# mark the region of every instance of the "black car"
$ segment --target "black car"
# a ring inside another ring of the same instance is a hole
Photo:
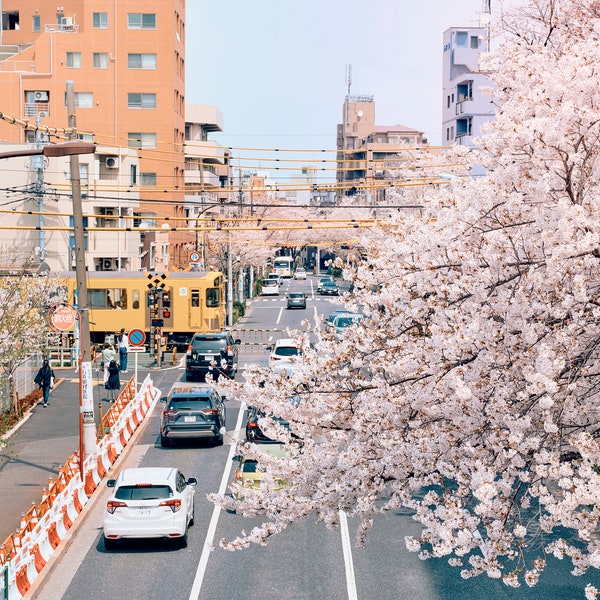
[[[221,374],[233,379],[237,371],[239,339],[234,339],[230,333],[226,332],[218,333],[198,333],[193,336],[186,353],[186,380],[191,381],[197,379],[204,380],[209,373],[215,381]]]
[[[248,407],[247,411],[246,434],[246,439],[248,442],[261,443],[272,443],[270,442],[280,443],[268,437],[263,433],[258,424],[259,419],[265,416],[263,412],[254,407]],[[288,421],[277,417],[273,417],[273,420],[283,427],[289,430],[289,425]]]
[[[339,295],[339,287],[335,281],[324,281],[319,293],[322,295],[335,295],[335,296]]]
[[[193,439],[211,439],[218,445],[223,445],[223,436],[221,429],[225,427],[226,417],[225,404],[226,398],[213,384],[205,383],[193,385],[177,382],[172,388],[168,396],[160,400],[166,404],[161,414],[160,433],[160,442],[163,447],[169,446],[172,440]]]
[[[287,309],[297,308],[306,309],[307,304],[306,301],[306,297],[305,293],[299,292],[294,292],[287,295]]]

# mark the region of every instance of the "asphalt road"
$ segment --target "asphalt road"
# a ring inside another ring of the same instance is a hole
[[[158,441],[159,408],[157,406],[136,434],[135,440],[113,468],[115,472],[127,466],[178,466],[184,474],[198,478],[196,498],[196,522],[190,531],[188,548],[180,550],[162,540],[121,544],[116,551],[105,551],[102,535],[102,517],[108,492],[103,483],[61,554],[54,556],[28,596],[41,600],[105,600],[158,600],[177,599],[228,600],[239,597],[249,600],[359,599],[363,600],[522,599],[567,600],[583,598],[584,583],[592,580],[590,575],[577,579],[570,576],[568,563],[549,558],[549,566],[537,588],[512,589],[486,577],[462,581],[458,569],[450,568],[445,561],[423,561],[406,550],[403,537],[417,532],[417,525],[407,513],[399,511],[377,519],[365,550],[358,550],[352,543],[357,525],[351,520],[336,530],[330,530],[310,519],[273,538],[266,547],[253,546],[243,551],[229,552],[217,547],[220,538],[233,539],[242,529],[249,530],[261,521],[219,511],[206,498],[207,493],[222,489],[233,476],[231,439],[222,448],[199,442],[163,449]],[[257,299],[242,324],[247,328],[278,330],[298,324],[316,313],[328,315],[332,300],[310,296],[307,311],[285,311],[283,297]],[[227,405],[227,430],[232,438],[243,433],[243,407],[233,398]],[[242,347],[239,362],[266,364],[268,355],[261,345]],[[173,381],[183,378],[183,368],[157,372],[156,383],[165,392]],[[287,283],[291,288],[310,290],[314,280]]]

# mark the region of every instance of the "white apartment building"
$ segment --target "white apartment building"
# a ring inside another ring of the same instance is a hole
[[[482,125],[494,118],[494,108],[490,98],[482,89],[492,85],[486,74],[479,69],[479,58],[482,53],[489,51],[489,33],[487,27],[452,27],[443,33],[443,101],[442,124],[442,145],[460,144],[472,147],[474,138],[480,136]]]

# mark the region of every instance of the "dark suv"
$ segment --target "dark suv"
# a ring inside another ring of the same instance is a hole
[[[160,434],[160,442],[163,447],[169,446],[172,440],[191,439],[212,439],[216,445],[223,445],[223,434],[220,430],[225,427],[226,420],[225,397],[214,385],[209,383],[191,384],[177,382],[173,386],[167,397],[160,399],[167,404],[161,413]]]
[[[193,336],[186,354],[186,380],[191,381],[197,378],[203,381],[209,373],[215,381],[221,374],[233,379],[237,371],[239,339],[234,339],[228,331],[218,333],[198,333]]]

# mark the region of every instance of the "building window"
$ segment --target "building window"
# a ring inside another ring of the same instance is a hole
[[[108,53],[100,52],[93,52],[93,68],[98,69],[108,69],[108,62],[109,60]]]
[[[41,25],[39,24],[41,23],[39,15],[34,15],[33,18],[33,26],[32,31],[35,32],[40,32]]]
[[[156,93],[128,93],[128,108],[156,109]]]
[[[142,132],[128,132],[128,146],[135,148],[156,148],[156,133]]]
[[[150,172],[141,172],[140,175],[140,185],[145,186],[156,186],[156,173]]]
[[[142,54],[132,53],[128,55],[128,68],[131,69],[156,70],[156,54]]]
[[[131,163],[130,168],[130,181],[131,185],[136,185],[137,183],[137,165]]]
[[[153,13],[128,13],[128,29],[156,29],[156,15]]]
[[[450,108],[450,97],[448,94],[447,99],[447,108]]]
[[[477,36],[471,36],[470,39],[470,48],[473,49],[478,49],[479,47],[479,37]]]
[[[76,108],[93,108],[94,104],[94,97],[93,92],[75,92],[75,104]],[[67,106],[67,95],[65,92],[64,97],[64,105]]]
[[[459,31],[457,32],[456,33],[456,46],[461,48],[465,48],[467,47],[468,37],[468,33],[466,32]]]
[[[108,28],[108,12],[94,12],[93,17],[92,24],[93,28],[104,29]]]
[[[81,52],[66,52],[66,68],[81,68],[82,64],[81,63]]]

